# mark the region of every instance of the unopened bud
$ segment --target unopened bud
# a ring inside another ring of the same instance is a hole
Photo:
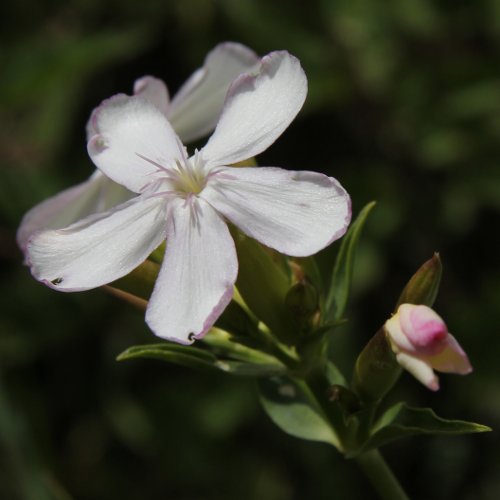
[[[306,281],[304,280],[297,283],[290,288],[285,298],[285,305],[297,319],[308,321],[318,309],[319,305],[318,298],[318,293],[315,287]]]
[[[395,315],[386,322],[385,330],[391,343],[392,349],[399,364],[411,373],[422,383],[432,390],[438,390],[439,386],[438,377],[434,374],[434,369],[442,372],[464,374],[470,373],[472,369],[467,356],[456,340],[448,331],[445,323],[440,316],[429,307],[424,305],[402,304]]]

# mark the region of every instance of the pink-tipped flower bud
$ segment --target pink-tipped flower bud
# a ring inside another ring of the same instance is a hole
[[[385,330],[397,359],[400,365],[407,370],[431,390],[439,390],[438,378],[435,374],[434,370],[448,373],[467,374],[473,371],[467,356],[456,340],[448,331],[446,325],[440,316],[429,307],[424,305],[402,304],[398,309],[396,314],[385,323]]]

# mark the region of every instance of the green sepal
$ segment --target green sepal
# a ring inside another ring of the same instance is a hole
[[[330,286],[326,300],[324,318],[327,321],[334,321],[340,319],[345,311],[351,286],[354,264],[354,256],[361,233],[368,216],[375,205],[375,202],[369,202],[361,211],[343,238],[335,263],[332,275]]]
[[[384,330],[382,327],[370,340],[358,356],[355,365],[352,384],[353,389],[363,402],[372,404],[377,402],[382,399],[389,390],[393,387],[400,375],[402,370],[392,350],[390,343],[387,338]]]
[[[293,344],[297,336],[297,325],[293,322],[285,303],[285,298],[290,287],[290,279],[283,267],[280,255],[275,255],[273,251],[264,247],[254,240],[245,236],[238,232],[233,231],[239,262],[239,270],[236,285],[244,301],[259,320],[265,323],[282,342],[289,344]]]
[[[329,423],[328,420],[310,390],[305,383],[299,380],[283,376],[258,380],[258,385],[261,404],[268,415],[277,426],[289,435],[306,440],[324,442],[340,448],[339,440],[336,433]]]
[[[371,436],[361,449],[351,455],[377,448],[400,438],[415,435],[456,435],[491,431],[491,428],[480,424],[459,420],[448,420],[437,416],[431,408],[415,408],[408,406],[404,403],[400,402],[388,409],[375,424],[371,433]]]
[[[432,306],[436,298],[438,292],[442,274],[442,264],[438,253],[435,253],[432,258],[424,263],[411,278],[403,290],[397,302],[396,311],[400,305],[405,303]]]
[[[383,326],[366,345],[356,360],[353,382],[353,388],[363,401],[372,403],[380,400],[395,384],[402,370],[395,357]],[[398,299],[395,312],[402,303],[422,304],[432,307],[438,291],[442,273],[442,266],[439,256],[436,252],[432,258],[425,262],[410,279]]]

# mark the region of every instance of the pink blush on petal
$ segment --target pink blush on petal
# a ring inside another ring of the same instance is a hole
[[[411,343],[416,348],[423,354],[428,355],[434,355],[440,353],[446,346],[446,340],[448,335],[448,331],[445,323],[434,311],[426,306],[412,306],[401,313],[401,326],[406,336]]]

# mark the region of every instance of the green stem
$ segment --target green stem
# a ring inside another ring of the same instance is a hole
[[[357,434],[357,439],[359,443],[363,443],[369,439],[377,409],[377,404],[372,402],[366,404],[362,411],[360,412],[358,417],[359,421],[359,426]]]
[[[377,492],[382,500],[410,500],[391,470],[378,450],[371,450],[356,457],[355,460],[358,464]]]
[[[320,373],[314,372],[305,380],[318,403],[323,410],[339,440],[337,447],[342,454],[348,451],[352,446],[356,446],[357,439],[359,436],[358,432],[368,432],[368,428],[372,419],[374,408],[368,409],[363,425],[364,429],[356,429],[349,425],[349,420],[345,420],[339,407],[326,399],[326,390],[328,383]],[[354,458],[382,500],[409,500],[396,477],[378,450],[372,450],[359,455]]]

